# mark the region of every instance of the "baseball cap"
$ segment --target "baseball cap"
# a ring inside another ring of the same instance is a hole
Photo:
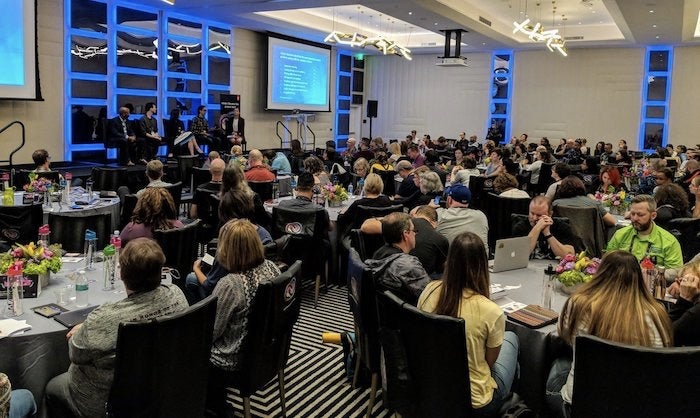
[[[455,184],[448,189],[447,196],[460,203],[465,204],[469,204],[471,201],[471,194],[470,189],[462,184]]]

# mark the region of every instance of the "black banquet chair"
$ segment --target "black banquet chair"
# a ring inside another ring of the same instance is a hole
[[[113,383],[110,390],[107,406],[107,417],[113,418],[204,417],[213,328],[216,314],[217,298],[211,296],[190,307],[184,312],[140,322],[120,323],[118,331]],[[187,384],[181,384],[185,376]]]
[[[263,202],[268,201],[272,199],[273,189],[273,182],[259,182],[249,181],[248,184],[253,191],[258,194]]]
[[[354,319],[356,348],[355,369],[353,379],[353,388],[356,388],[361,367],[365,367],[371,374],[370,398],[368,403],[367,418],[371,417],[379,379],[380,367],[380,357],[381,349],[379,339],[379,326],[377,312],[376,294],[372,272],[360,258],[359,254],[351,248],[349,254],[347,281],[349,307]]]
[[[529,208],[530,198],[511,198],[501,197],[494,193],[487,193],[485,202],[487,210],[484,211],[487,217],[489,226],[488,237],[488,241],[489,250],[493,252],[497,240],[511,236],[511,214],[528,214]]]
[[[187,224],[180,228],[174,228],[166,230],[153,230],[154,238],[161,247],[166,257],[165,266],[177,270],[180,275],[179,278],[173,276],[173,283],[184,289],[185,276],[191,271],[194,262],[198,254],[199,245],[197,239],[199,228],[199,219]]]
[[[697,417],[700,410],[700,400],[697,389],[697,371],[700,367],[700,347],[666,348],[649,348],[612,342],[588,335],[581,335],[576,338],[574,385],[572,399],[572,417],[615,417],[619,418],[654,417],[665,417],[684,418]]]
[[[119,168],[94,167],[91,174],[91,178],[93,181],[93,189],[99,191],[117,191],[118,188],[127,184],[127,168],[123,167]]]
[[[276,377],[279,388],[282,416],[286,416],[284,370],[289,354],[293,329],[299,315],[301,303],[301,287],[298,275],[302,264],[298,261],[274,279],[260,282],[248,313],[247,322],[248,333],[241,344],[238,363],[241,368],[235,372],[228,372],[213,367],[214,378],[219,382],[239,390],[244,402],[244,417],[251,417],[250,397],[257,391],[263,388]],[[225,401],[221,392],[222,397],[215,400],[217,406],[222,407],[221,403]],[[217,411],[221,417],[221,411]]]
[[[85,230],[89,229],[96,232],[97,238],[97,250],[100,250],[108,244],[112,232],[111,213],[104,213],[85,216],[71,216],[55,213],[49,213],[49,224],[51,232],[51,238],[52,242],[61,244],[64,251],[82,253],[84,252],[84,242]]]
[[[0,242],[4,242],[9,246],[16,243],[27,244],[36,240],[39,227],[43,224],[43,210],[41,204],[31,204],[33,205],[9,206],[0,206]]]
[[[388,406],[398,412],[404,417],[467,417],[472,415],[470,384],[464,319],[426,313],[403,301],[388,290],[378,295],[379,322],[381,327],[381,342],[386,363],[386,394]]]
[[[700,218],[678,218],[668,221],[667,230],[673,234],[678,240],[681,246],[683,257],[683,262],[686,263],[690,261],[694,256],[700,253]]]

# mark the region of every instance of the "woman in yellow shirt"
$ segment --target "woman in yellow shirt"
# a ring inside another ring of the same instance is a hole
[[[490,286],[487,257],[483,241],[475,233],[467,232],[457,236],[450,246],[443,278],[428,284],[419,298],[418,308],[428,312],[464,319],[468,357],[472,405],[476,417],[487,417],[498,416],[499,410],[510,394],[513,381],[516,372],[519,344],[517,335],[512,332],[505,332],[505,315],[499,306],[489,299]],[[470,260],[467,267],[465,260]]]

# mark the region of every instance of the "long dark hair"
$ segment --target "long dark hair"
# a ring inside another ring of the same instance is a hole
[[[470,290],[477,294],[482,295],[488,298],[490,293],[490,288],[487,256],[484,244],[480,237],[471,232],[465,232],[455,238],[449,248],[444,274],[439,287],[441,291],[436,308],[435,313],[454,317],[458,317],[464,288]]]
[[[248,185],[245,179],[242,168],[237,164],[233,164],[226,167],[223,174],[219,208],[219,218],[222,223],[234,218],[247,218],[251,216],[254,211],[254,193]]]

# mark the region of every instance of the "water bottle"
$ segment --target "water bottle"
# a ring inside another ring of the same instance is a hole
[[[272,184],[272,196],[273,202],[275,202],[279,201],[279,183],[278,179],[275,179]]]
[[[104,285],[103,290],[106,291],[111,291],[115,289],[116,254],[114,245],[110,244],[104,248],[103,253],[104,258],[103,269],[103,281]]]
[[[97,242],[97,236],[95,232],[89,229],[85,231],[85,242],[84,246],[85,264],[85,270],[91,271],[95,269],[94,264],[94,253],[96,248]]]
[[[665,267],[657,267],[657,273],[654,285],[654,297],[660,300],[664,300],[666,295],[666,286],[665,271]]]
[[[23,308],[23,273],[21,263],[9,265],[6,275],[7,279],[6,280],[5,286],[7,290],[7,307],[5,313],[5,317],[13,317],[22,315],[24,313]]]
[[[647,255],[640,264],[644,281],[647,288],[650,292],[653,297],[654,291],[656,275],[656,269],[655,265],[651,259]]]
[[[354,189],[352,184],[349,184],[347,191],[350,198],[352,198],[354,193]]]
[[[120,236],[119,230],[115,230],[110,239],[110,244],[114,246],[115,250],[115,280],[120,279],[120,253],[122,244]]]
[[[359,194],[360,197],[364,197],[364,179],[362,178],[360,178],[357,183],[358,190]]]
[[[87,196],[87,202],[91,204],[93,193],[93,187],[94,183],[93,180],[89,179],[85,181],[85,189]]]
[[[48,224],[43,224],[45,225],[40,226],[38,230],[38,237],[37,244],[46,248],[50,245],[50,228]]]
[[[88,297],[89,285],[85,270],[79,270],[75,285],[76,297],[76,307],[82,308],[88,306]]]
[[[543,279],[541,305],[541,306],[547,309],[551,309],[551,305],[554,286],[554,281],[555,271],[551,264],[544,270]]]
[[[72,177],[72,173],[68,172],[66,172],[64,176],[65,181],[65,185],[63,189],[62,196],[62,202],[65,204],[70,204],[70,192]]]

